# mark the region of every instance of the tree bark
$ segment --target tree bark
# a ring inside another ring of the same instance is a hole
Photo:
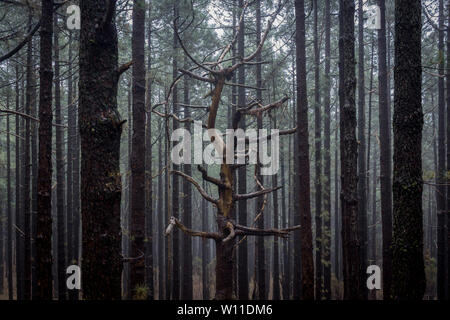
[[[326,0],[325,3],[325,61],[324,94],[324,179],[324,196],[323,200],[324,204],[323,218],[324,222],[323,248],[324,274],[323,273],[324,281],[323,292],[325,299],[330,300],[331,298],[331,234],[331,135],[330,131],[331,119],[331,112],[330,93],[331,87],[330,70],[331,48],[331,29],[330,0]]]
[[[358,201],[358,213],[360,249],[360,291],[363,299],[367,299],[367,287],[365,281],[366,277],[367,259],[367,247],[368,243],[367,236],[367,202],[366,179],[367,175],[366,166],[366,161],[365,120],[365,90],[364,67],[364,33],[363,0],[359,0],[358,3],[358,143]]]
[[[425,279],[423,251],[422,194],[423,186],[422,175],[421,150],[423,119],[421,100],[421,79],[422,75],[421,62],[421,1],[417,0],[412,1],[398,0],[395,4],[395,51],[394,86],[395,90],[394,103],[394,149],[393,210],[394,214],[393,243],[393,254],[392,297],[396,299],[407,299],[422,300],[425,288]]]
[[[297,155],[298,171],[298,186],[297,209],[294,215],[294,225],[301,224],[301,231],[294,233],[294,242],[301,244],[294,247],[294,282],[302,282],[302,297],[306,300],[314,300],[314,270],[310,203],[310,175],[308,131],[308,108],[306,78],[306,58],[305,35],[305,23],[304,0],[295,0],[296,30],[296,40],[297,92],[297,119],[298,151]],[[294,299],[300,299],[300,294],[299,287],[294,285]]]
[[[36,274],[38,281],[38,291],[36,297],[37,299],[48,300],[52,300],[52,255],[51,248],[52,226],[51,203],[51,193],[52,163],[51,159],[52,151],[52,120],[53,116],[52,111],[52,83],[53,79],[52,62],[53,9],[53,1],[47,0],[42,0],[41,16],[42,22],[40,33],[40,71],[39,118],[40,122],[39,129],[39,147],[38,190],[38,194],[37,198],[38,206],[37,230],[36,245]]]
[[[380,176],[381,198],[382,238],[383,266],[383,296],[386,300],[390,298],[390,294],[392,278],[392,206],[391,165],[391,153],[389,108],[388,97],[388,79],[387,75],[388,71],[386,65],[386,37],[385,0],[379,0],[381,28],[378,32],[378,51],[379,85],[379,116],[380,138]]]
[[[115,24],[115,1],[94,1],[90,0],[81,2],[81,16],[82,24],[80,34],[80,75],[79,88],[80,92],[79,123],[81,142],[81,199],[83,256],[82,273],[83,295],[85,299],[112,299],[117,300],[121,299],[121,276],[122,268],[120,219],[121,179],[119,163],[120,157],[120,140],[123,123],[117,109],[117,85],[120,75],[117,63],[118,59],[117,36]]]
[[[444,69],[445,65],[444,60],[444,28],[443,24],[444,20],[443,4],[443,0],[439,0],[439,23],[438,40],[439,60],[438,67],[439,65],[438,90],[438,163],[436,199],[437,205],[437,217],[438,223],[437,228],[438,238],[437,243],[438,247],[437,262],[437,295],[438,299],[445,299],[446,295],[446,220],[446,203],[445,192],[446,188],[445,184],[446,180],[446,171],[445,120],[445,104],[444,81]]]
[[[55,120],[58,125],[56,129],[56,175],[57,183],[56,188],[57,232],[57,265],[58,287],[58,300],[66,300],[66,267],[65,234],[64,199],[64,168],[63,147],[64,136],[61,110],[60,73],[59,55],[58,26],[58,19],[55,14],[54,19],[54,73],[55,117]]]
[[[358,237],[358,217],[357,210],[358,206],[357,189],[357,155],[356,122],[355,89],[356,85],[355,72],[355,48],[354,23],[355,3],[351,0],[340,0],[339,17],[339,94],[340,116],[340,146],[341,168],[341,191],[340,196],[341,200],[343,261],[344,289],[344,299],[351,300],[360,298],[360,279],[359,275],[360,265],[360,260],[359,255],[360,245]]]
[[[249,300],[248,277],[248,254],[247,241],[244,241],[238,246],[238,295],[240,300]],[[245,47],[245,18],[240,21],[239,28],[240,31],[238,37],[238,48],[237,52],[238,56],[242,57],[246,56],[244,51]],[[238,191],[242,194],[246,193],[247,186],[246,175],[246,169],[243,167],[238,170]],[[245,225],[247,224],[247,201],[240,201],[238,204],[238,220],[240,224]],[[238,106],[244,106],[246,102],[245,93],[245,88],[241,86],[238,89]],[[238,70],[238,84],[245,84],[245,67],[241,66]],[[238,12],[240,16],[244,6],[244,0],[239,0],[238,4],[240,9]],[[241,128],[245,129],[245,116],[241,121]]]
[[[133,115],[132,128],[133,132],[132,136],[131,157],[130,161],[131,175],[131,184],[130,221],[131,249],[130,254],[132,258],[130,262],[130,285],[131,295],[133,299],[141,299],[148,294],[148,289],[145,285],[145,264],[146,258],[145,241],[145,194],[143,198],[142,193],[145,189],[145,136],[145,120],[146,116],[145,107],[145,62],[144,57],[145,51],[144,47],[145,41],[145,0],[133,1],[133,11],[132,18],[133,22],[132,41],[132,58],[133,62],[132,73],[133,82],[132,87],[132,103]]]

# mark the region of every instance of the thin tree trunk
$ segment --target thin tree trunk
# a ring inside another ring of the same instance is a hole
[[[54,77],[55,113],[55,120],[58,125],[56,129],[56,189],[57,231],[57,264],[58,286],[58,300],[66,300],[66,268],[65,235],[64,202],[64,170],[63,147],[64,136],[61,109],[60,75],[58,31],[58,19],[55,14],[54,19]]]
[[[13,295],[13,257],[12,253],[13,247],[13,218],[11,205],[12,201],[11,184],[11,153],[10,124],[10,117],[8,114],[6,121],[6,129],[8,133],[6,136],[7,168],[7,217],[8,221],[7,230],[7,261],[8,265],[7,268],[8,290],[8,296],[9,300],[13,300],[14,296]],[[9,90],[6,97],[6,106],[9,111],[10,108],[10,101]]]
[[[323,292],[325,299],[330,300],[331,298],[331,234],[331,153],[331,135],[330,131],[331,117],[330,88],[331,90],[330,68],[331,50],[331,42],[330,38],[331,28],[330,0],[325,0],[325,14],[324,18],[325,22],[325,60],[324,105],[324,188],[324,196],[323,200],[324,204],[323,219],[324,223],[323,230],[324,231],[323,240],[324,280]]]
[[[254,276],[257,280],[258,296],[259,300],[266,300],[266,265],[265,258],[264,237],[258,237],[256,243],[257,275]],[[261,0],[256,0],[256,45],[260,44],[261,38]],[[261,210],[264,204],[264,197],[259,197],[256,202],[256,211],[259,216],[257,223],[259,229],[264,229],[264,212]],[[261,89],[262,85],[261,64],[257,63],[262,61],[260,50],[256,57],[256,87]],[[264,184],[264,180],[261,174],[261,164],[259,158],[259,151],[256,159],[258,159],[256,177],[262,186]],[[262,129],[263,123],[262,115],[257,118],[257,129]],[[256,90],[256,97],[258,101],[262,101],[262,90]],[[258,144],[258,151],[261,145]]]
[[[240,300],[249,300],[248,277],[248,254],[247,241],[243,241],[238,248],[238,282],[239,292],[238,296]],[[239,24],[238,47],[237,54],[242,57],[244,56],[245,42],[245,19],[242,19]],[[247,201],[238,201],[238,221],[242,226],[247,224]],[[242,194],[246,193],[247,186],[245,166],[238,170],[238,192]],[[245,94],[245,88],[241,86],[238,89],[238,106],[244,106],[246,102]],[[245,84],[245,67],[241,66],[238,70],[238,84]],[[240,17],[244,4],[244,0],[239,0],[239,15]],[[241,120],[241,128],[245,129],[245,116]]]
[[[378,62],[379,84],[379,116],[380,138],[380,176],[381,198],[382,233],[383,261],[383,295],[384,299],[389,299],[392,279],[392,199],[391,168],[391,150],[389,118],[388,87],[388,82],[386,60],[386,35],[385,0],[379,0],[381,28],[378,32]]]
[[[446,295],[446,225],[446,214],[445,183],[446,169],[445,130],[445,114],[444,71],[445,66],[443,53],[444,51],[444,34],[443,27],[444,17],[443,0],[439,0],[439,25],[438,38],[439,62],[438,93],[438,167],[437,178],[438,176],[436,198],[437,196],[437,212],[438,226],[437,230],[438,236],[437,275],[437,295],[438,299],[445,299]]]
[[[365,90],[364,67],[364,28],[363,5],[363,0],[359,0],[358,5],[358,143],[358,212],[360,251],[360,291],[363,299],[367,299],[367,287],[365,281],[366,277],[367,259],[367,247],[368,243],[367,236],[367,207],[366,172],[366,159],[365,122]]]
[[[145,188],[145,77],[145,50],[144,46],[145,42],[145,0],[133,1],[132,60],[133,58],[132,76],[133,80],[132,97],[133,118],[132,125],[133,131],[130,163],[131,173],[131,184],[130,221],[131,249],[130,254],[132,258],[130,262],[130,288],[132,299],[142,299],[143,294],[146,296],[148,292],[143,293],[142,288],[146,291],[150,288],[145,288],[145,264],[146,258],[145,251],[145,197],[142,197],[142,193]]]
[[[38,284],[38,290],[36,298],[46,300],[52,300],[52,254],[51,249],[52,225],[51,202],[51,196],[52,160],[51,162],[52,148],[51,142],[52,140],[52,84],[53,80],[52,63],[53,9],[53,1],[47,0],[42,0],[41,17],[40,42],[40,72],[39,119],[40,119],[39,132],[39,157],[38,180],[37,184],[38,188],[38,194],[37,198],[38,204],[37,235],[36,240],[36,273]]]
[[[296,27],[296,54],[297,76],[297,128],[298,142],[297,163],[298,187],[296,201],[297,206],[294,217],[294,225],[301,225],[301,231],[294,233],[294,242],[301,244],[294,247],[294,299],[300,299],[300,289],[295,283],[302,281],[302,295],[303,299],[308,300],[314,299],[314,268],[312,238],[310,201],[310,175],[308,131],[308,115],[306,73],[305,23],[304,0],[296,0],[295,5]]]
[[[182,289],[181,298],[184,300],[193,300],[193,282],[192,275],[193,277],[192,252],[192,240],[190,236],[183,234],[183,256]],[[185,178],[183,181],[183,222],[187,228],[192,228],[192,188],[190,183]],[[190,79],[187,77],[184,78],[184,96],[183,100],[185,105],[189,105],[190,103],[189,83]],[[185,173],[191,177],[192,174],[191,164],[184,164],[183,167]],[[188,107],[184,107],[184,118],[190,118],[191,116],[190,111]],[[191,126],[189,122],[185,122],[185,128],[189,133],[191,130]],[[188,70],[187,62],[187,58],[185,55],[184,60],[185,69]]]
[[[172,269],[173,276],[172,281],[172,300],[179,300],[180,296],[180,230],[174,230],[173,237],[173,251],[172,256],[173,260]],[[172,175],[172,190],[173,194],[172,207],[172,216],[178,219],[180,218],[179,199],[180,188],[178,175]],[[179,44],[174,29],[173,40],[173,55],[172,76],[174,80],[178,74],[178,56],[177,58]],[[178,105],[179,104],[177,85],[173,86],[173,108],[172,113],[177,116],[179,112]],[[177,20],[179,13],[178,2],[174,2],[173,11],[173,17]],[[173,118],[172,125],[172,129],[175,131],[179,126],[178,122]],[[179,166],[173,163],[173,170],[179,170]],[[175,19],[173,23],[178,23]]]
[[[153,196],[152,173],[152,132],[151,128],[152,114],[151,110],[152,94],[152,78],[150,78],[152,68],[151,67],[152,59],[151,55],[152,41],[152,5],[150,0],[149,2],[148,7],[148,15],[147,36],[148,38],[147,67],[148,72],[146,78],[146,108],[145,141],[145,186],[146,190],[145,197],[145,216],[146,240],[145,245],[146,257],[145,262],[146,276],[145,278],[147,290],[147,300],[154,300],[153,259],[154,261],[153,252],[154,237],[153,234]]]

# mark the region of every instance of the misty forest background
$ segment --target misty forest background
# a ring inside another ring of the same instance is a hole
[[[0,0],[0,299],[301,299],[377,299],[402,298],[447,299],[449,294],[447,221],[450,208],[449,168],[450,164],[450,6],[448,1],[322,0],[251,1],[237,0],[137,0],[85,0],[62,3],[48,1]],[[280,169],[274,176],[260,176],[260,166],[176,165],[170,162],[170,132],[182,126],[193,132],[192,120],[200,120],[207,128],[280,128]],[[383,269],[382,290],[366,289],[366,267],[375,264]],[[67,266],[82,265],[82,290],[67,290]],[[368,15],[361,8],[377,4],[380,8],[381,30],[364,27]],[[81,6],[81,30],[67,29],[67,6],[74,4]]]

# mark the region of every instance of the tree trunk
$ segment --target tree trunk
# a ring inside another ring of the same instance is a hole
[[[66,300],[66,285],[65,236],[64,202],[64,168],[63,147],[64,136],[61,109],[60,75],[58,29],[58,19],[56,15],[54,17],[54,70],[54,78],[55,112],[55,120],[58,125],[56,129],[56,178],[57,188],[56,193],[57,227],[57,257],[58,291],[58,300]]]
[[[238,246],[238,285],[239,289],[238,295],[240,300],[249,300],[248,277],[248,254],[247,241],[244,241]],[[245,42],[245,19],[242,19],[239,24],[238,47],[237,54],[242,57],[244,56]],[[247,186],[246,175],[246,169],[243,167],[238,170],[238,191],[242,194],[246,193]],[[238,222],[243,225],[247,224],[247,201],[238,201]],[[246,95],[244,87],[240,86],[238,89],[238,106],[244,106],[246,102]],[[238,70],[238,84],[245,84],[245,67],[241,66]],[[244,4],[244,0],[239,0],[239,15],[240,17]],[[241,128],[245,129],[245,116],[241,120]]]
[[[181,298],[184,300],[193,300],[193,273],[192,256],[193,258],[192,249],[192,238],[184,233],[183,238],[183,254],[182,291]],[[191,185],[185,178],[183,181],[183,221],[187,228],[192,228],[192,190]],[[184,77],[184,105],[190,105],[189,86],[189,81],[188,77]],[[192,174],[191,164],[184,164],[183,167],[185,173],[191,177]],[[184,107],[184,118],[190,118],[191,116],[190,111],[188,107]],[[191,126],[189,122],[185,122],[185,129],[191,133]],[[184,60],[185,69],[187,70],[187,58],[185,55]]]
[[[320,52],[318,34],[318,7],[317,0],[313,0],[314,22],[314,76],[315,80],[314,99],[315,136],[315,159],[314,163],[315,167],[315,216],[316,238],[316,256],[315,267],[316,271],[315,276],[315,296],[316,300],[321,300],[322,292],[322,212],[322,185],[321,181],[322,177],[321,134],[321,124],[320,91],[320,71],[319,67],[320,61]]]
[[[145,263],[146,259],[145,254],[145,197],[142,197],[142,193],[145,189],[145,96],[145,62],[144,57],[145,51],[144,47],[145,41],[145,0],[133,1],[132,57],[133,61],[132,74],[133,81],[132,82],[132,99],[133,117],[132,126],[133,130],[130,165],[131,171],[131,184],[130,221],[131,249],[130,254],[133,259],[130,262],[130,284],[129,288],[133,299],[141,299],[148,294],[145,284]]]
[[[417,0],[412,1],[399,0],[395,1],[395,51],[394,86],[395,90],[394,107],[394,157],[393,202],[394,206],[393,251],[392,297],[396,299],[407,299],[422,300],[425,288],[425,279],[423,251],[422,192],[423,186],[422,175],[421,150],[423,119],[421,100],[421,79],[422,75],[421,62],[421,1]]]
[[[180,234],[179,230],[174,230],[173,239],[173,252],[172,256],[173,260],[172,267],[172,300],[180,300]],[[178,219],[180,218],[179,199],[180,188],[179,181],[179,177],[173,174],[172,179],[172,191],[173,195],[172,206],[172,216]],[[172,72],[173,80],[177,77],[178,71],[178,63],[177,58],[179,44],[174,30],[173,39],[173,59]],[[172,113],[178,116],[179,113],[178,86],[174,84],[173,91],[173,108]],[[178,18],[179,13],[178,2],[174,2],[173,13],[174,19]],[[172,129],[175,130],[179,127],[178,121],[173,118],[172,125]],[[179,165],[173,164],[173,170],[179,170]],[[178,22],[175,19],[174,23]]]
[[[323,249],[324,271],[324,284],[323,291],[325,299],[330,300],[331,298],[331,234],[331,153],[331,135],[330,131],[331,117],[331,112],[330,93],[331,87],[330,70],[331,48],[331,41],[330,37],[331,29],[330,0],[325,0],[325,54],[324,109],[324,164],[324,207],[323,218],[324,222]]]
[[[53,75],[52,68],[52,45],[53,23],[53,1],[47,0],[42,0],[41,16],[40,45],[40,75],[39,118],[40,122],[39,129],[39,147],[38,190],[38,209],[36,247],[36,274],[38,281],[38,290],[36,298],[47,300],[52,300],[52,255],[51,248],[52,226],[51,203],[51,196],[52,160],[51,162],[52,148],[52,88]]]
[[[392,278],[392,204],[391,167],[391,151],[389,118],[388,89],[388,79],[387,75],[388,71],[386,65],[386,30],[385,7],[385,0],[379,0],[381,28],[378,32],[378,68],[379,78],[379,116],[380,138],[380,176],[381,198],[382,236],[383,242],[382,241],[383,263],[382,269],[383,271],[383,296],[386,300],[390,298],[390,294]]]
[[[121,299],[121,278],[122,266],[120,216],[121,188],[121,179],[119,163],[120,157],[120,138],[124,121],[121,121],[117,108],[117,85],[122,69],[118,69],[117,62],[118,58],[117,37],[115,22],[115,1],[83,1],[81,5],[81,20],[84,21],[80,33],[80,76],[79,87],[80,93],[79,124],[81,140],[81,197],[83,257],[82,270],[83,299]]]
[[[146,255],[145,264],[146,274],[145,278],[147,290],[147,300],[154,300],[154,277],[153,272],[154,268],[153,263],[154,258],[153,253],[154,236],[153,235],[153,202],[152,167],[152,132],[151,128],[152,114],[151,108],[152,98],[152,88],[151,67],[152,59],[151,55],[152,41],[152,5],[150,0],[148,7],[148,16],[149,14],[147,29],[148,45],[147,60],[146,91],[146,114],[144,114],[145,121],[145,191],[145,219],[146,237],[145,247]]]
[[[437,295],[438,299],[446,299],[446,239],[446,204],[447,200],[445,198],[446,163],[445,136],[445,104],[444,81],[444,67],[445,67],[443,54],[444,50],[444,34],[443,27],[444,17],[443,0],[439,0],[439,26],[438,37],[439,63],[438,94],[438,168],[437,177],[438,177],[436,194],[437,208],[437,217],[438,221],[437,230],[438,235],[437,276]]]
[[[298,187],[296,200],[297,204],[297,209],[294,216],[294,225],[301,225],[301,230],[294,233],[294,242],[301,245],[294,248],[294,282],[302,282],[302,293],[303,299],[308,300],[314,299],[314,268],[312,238],[310,202],[310,175],[308,131],[308,112],[307,97],[306,74],[305,21],[304,0],[295,0],[296,30],[296,55],[297,77],[297,128],[298,142],[297,163]],[[299,287],[294,285],[294,299],[300,299],[300,294]]]
[[[357,189],[357,155],[356,122],[355,89],[356,84],[355,73],[355,51],[354,23],[355,3],[351,0],[340,0],[339,17],[340,21],[339,26],[339,94],[340,116],[340,145],[341,167],[341,200],[343,260],[344,288],[344,299],[360,299],[360,280],[359,273],[360,267],[359,250],[360,246],[358,236],[358,219],[357,210],[358,206]]]
[[[8,293],[8,299],[12,301],[14,297],[13,294],[13,257],[12,253],[13,247],[13,215],[11,206],[12,202],[11,183],[11,156],[10,121],[10,117],[9,114],[6,118],[6,129],[8,133],[6,136],[7,168],[7,217],[8,221],[7,230],[7,259],[8,267],[7,265]],[[7,92],[6,101],[6,106],[9,111],[10,108],[10,99],[9,92]]]
[[[266,265],[265,256],[264,237],[257,237],[256,248],[257,274],[255,277],[257,279],[258,295],[259,300],[266,300]],[[256,0],[256,45],[260,44],[261,38],[261,0]],[[257,222],[257,227],[264,230],[264,214],[263,210],[264,202],[264,197],[259,197],[256,202],[257,215],[259,215]],[[256,56],[256,87],[261,89],[262,85],[261,64],[257,62],[262,62],[260,50]],[[257,159],[258,159],[256,177],[262,186],[264,184],[263,176],[261,174],[261,165],[258,152]],[[263,125],[263,120],[262,115],[257,117],[257,130],[262,129]],[[262,101],[262,90],[256,90],[256,97],[258,101]],[[261,144],[258,144],[258,150],[259,150]]]
[[[366,158],[365,123],[365,90],[364,67],[364,30],[363,7],[363,0],[359,0],[358,5],[358,143],[358,212],[360,251],[360,291],[363,299],[367,299],[366,273],[367,263],[367,247],[368,243],[367,236],[367,210],[366,171]]]

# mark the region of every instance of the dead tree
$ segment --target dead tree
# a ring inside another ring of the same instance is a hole
[[[186,49],[179,35],[177,24],[174,23],[175,33],[184,52],[195,66],[188,70],[179,69],[180,74],[174,80],[170,87],[165,101],[153,106],[152,111],[159,116],[166,118],[171,118],[179,122],[193,122],[191,118],[179,118],[176,114],[163,113],[156,109],[161,106],[165,106],[167,111],[173,88],[180,79],[185,75],[212,86],[212,90],[207,96],[212,99],[208,110],[207,123],[202,126],[208,130],[210,141],[214,144],[216,152],[222,155],[223,159],[220,169],[220,178],[210,177],[206,169],[199,165],[198,169],[201,173],[203,180],[212,184],[218,188],[219,199],[215,199],[206,192],[199,182],[192,177],[178,170],[170,170],[170,173],[181,177],[189,182],[195,187],[205,200],[212,203],[217,209],[217,220],[218,232],[195,231],[186,227],[176,217],[171,217],[166,231],[166,235],[170,234],[175,227],[190,236],[214,239],[216,246],[216,287],[215,300],[231,299],[233,294],[232,285],[234,258],[233,252],[239,243],[235,239],[250,236],[269,236],[288,237],[291,231],[299,229],[299,226],[283,229],[264,229],[246,226],[238,224],[233,217],[235,202],[265,196],[278,188],[267,189],[255,178],[260,190],[246,194],[238,194],[235,189],[233,181],[234,171],[246,164],[228,164],[226,160],[227,146],[220,135],[215,129],[216,118],[220,105],[222,92],[225,86],[239,86],[234,83],[228,82],[238,68],[247,64],[255,64],[254,60],[262,48],[276,16],[281,9],[281,5],[277,5],[277,10],[270,16],[267,26],[255,51],[247,57],[237,57],[237,62],[228,66],[223,65],[232,60],[225,58],[235,43],[241,30],[237,30],[232,40],[221,52],[217,60],[213,62],[198,62]],[[259,116],[280,106],[289,99],[286,97],[278,101],[264,106],[260,101],[253,101],[247,105],[237,107],[232,122],[233,129],[237,129],[240,118],[244,115]],[[279,132],[280,135],[293,134],[296,128]],[[241,21],[248,3],[246,3],[240,17]],[[235,158],[239,155],[235,148],[232,152]],[[252,89],[256,88],[244,85],[239,85]],[[245,142],[251,142],[251,138],[247,138]],[[246,148],[246,157],[250,149]],[[201,75],[198,70],[204,71]],[[270,136],[264,137],[270,139]]]

